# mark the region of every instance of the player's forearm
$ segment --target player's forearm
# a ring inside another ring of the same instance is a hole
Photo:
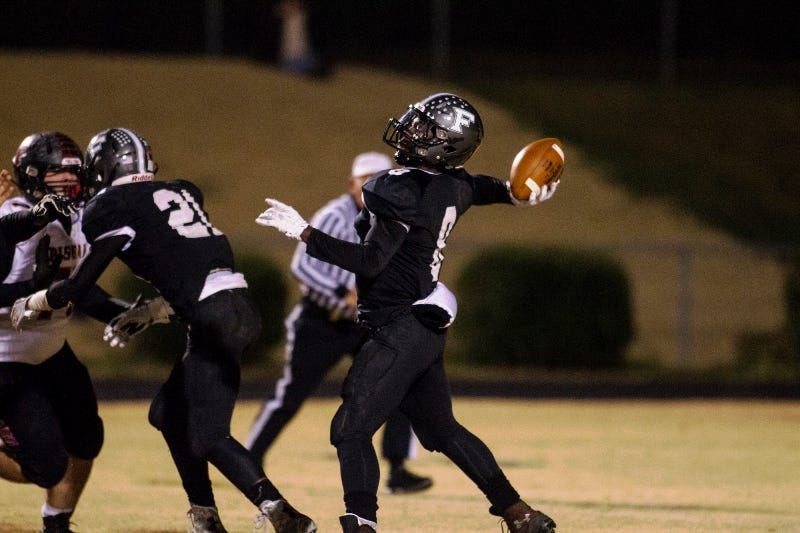
[[[377,276],[386,266],[403,241],[407,233],[406,227],[397,222],[378,219],[375,223],[362,244],[352,243],[334,238],[320,231],[311,229],[307,241],[307,254],[340,267],[356,274],[371,278]]]
[[[12,243],[17,243],[29,239],[43,227],[42,220],[32,214],[31,210],[22,210],[0,217],[0,233],[5,240]]]
[[[70,302],[80,302],[95,286],[97,281],[116,254],[128,241],[127,236],[116,236],[99,240],[93,243],[91,251],[80,264],[68,279],[57,282],[48,289],[46,294],[47,302],[54,309],[62,308]]]
[[[99,286],[95,285],[86,291],[85,295],[77,301],[75,303],[78,309],[83,313],[91,317],[104,323],[107,323],[120,314],[128,309],[130,305],[129,303],[112,297]]]
[[[22,298],[31,293],[35,289],[31,280],[30,280],[13,283],[0,284],[0,307],[7,307],[12,305],[18,298]]]

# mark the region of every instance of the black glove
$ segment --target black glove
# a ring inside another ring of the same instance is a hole
[[[51,261],[49,258],[49,253],[50,235],[45,235],[40,240],[36,249],[36,261],[32,281],[33,289],[37,290],[46,288],[50,286],[54,280],[59,269],[63,256],[59,252]]]
[[[77,210],[72,200],[52,193],[44,196],[32,207],[31,211],[38,224],[42,226],[54,220],[59,216],[69,216]]]

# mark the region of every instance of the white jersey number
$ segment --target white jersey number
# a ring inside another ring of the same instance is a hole
[[[168,224],[181,235],[188,238],[200,238],[212,235],[222,235],[221,231],[212,226],[207,219],[205,214],[192,196],[185,190],[181,190],[180,194],[172,190],[162,189],[154,192],[153,197],[155,204],[162,211],[173,209],[169,214]]]
[[[455,225],[457,218],[456,206],[448,206],[445,211],[442,221],[437,242],[437,248],[434,252],[431,266],[432,281],[438,281],[439,274],[444,258],[443,250],[446,245],[446,240]]]

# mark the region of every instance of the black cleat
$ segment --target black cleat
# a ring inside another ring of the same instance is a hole
[[[62,513],[52,516],[46,516],[42,517],[44,527],[41,533],[73,533],[70,529],[70,519],[73,513],[69,512],[67,513]]]
[[[525,502],[520,501],[507,509],[503,514],[503,519],[508,527],[510,533],[555,533],[556,525],[553,519],[541,512],[533,509]]]
[[[418,492],[426,490],[432,486],[433,482],[431,478],[416,475],[402,467],[391,470],[386,486],[388,492],[392,494],[402,494]]]

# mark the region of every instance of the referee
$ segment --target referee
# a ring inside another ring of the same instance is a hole
[[[284,428],[299,410],[305,400],[315,391],[329,371],[345,356],[355,354],[365,338],[366,330],[356,322],[356,304],[355,275],[334,265],[315,259],[305,253],[306,244],[301,242],[296,249],[291,266],[292,275],[299,281],[303,298],[290,312],[285,322],[287,334],[286,357],[283,374],[270,398],[264,403],[251,428],[245,444],[255,457],[263,462],[266,452]],[[351,242],[359,241],[354,225],[356,217],[363,206],[361,190],[364,183],[375,173],[392,167],[392,160],[386,155],[376,152],[367,152],[356,156],[353,162],[348,192],[328,202],[312,217],[311,225],[330,235]],[[405,468],[405,460],[415,454],[415,443],[408,419],[397,410],[386,420],[382,442],[382,456],[389,462],[390,470],[386,485],[387,492],[398,494],[422,491],[432,486],[431,478],[416,475]]]

